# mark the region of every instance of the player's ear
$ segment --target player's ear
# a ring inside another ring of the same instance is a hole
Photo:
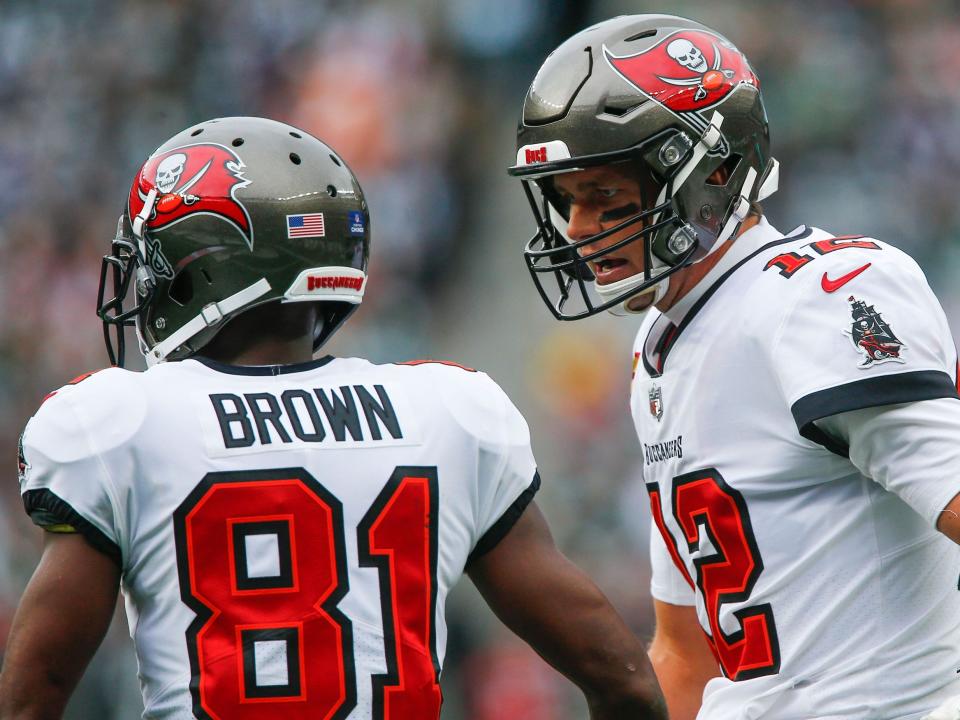
[[[706,182],[708,185],[725,186],[730,176],[730,172],[727,165],[723,164],[711,173]]]

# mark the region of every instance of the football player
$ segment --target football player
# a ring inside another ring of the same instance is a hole
[[[351,718],[422,720],[440,716],[440,678],[447,633],[444,608],[450,587],[466,572],[501,619],[584,690],[593,718],[658,717],[656,684],[641,646],[593,583],[560,554],[534,501],[539,483],[525,419],[486,374],[447,363],[378,364],[312,355],[358,306],[366,290],[370,221],[362,190],[338,153],[299,129],[260,118],[223,118],[192,126],[165,142],[145,163],[134,180],[110,255],[104,258],[98,303],[111,360],[123,366],[123,327],[134,324],[149,369],[139,374],[116,367],[78,378],[50,395],[24,429],[19,478],[26,511],[46,532],[43,555],[14,620],[0,683],[0,716],[4,720],[57,717],[103,635],[121,587],[138,658],[146,718],[298,719]]]
[[[960,404],[957,392],[957,355],[944,313],[914,260],[881,240],[805,227],[783,234],[766,221],[759,203],[777,189],[778,165],[769,152],[768,126],[757,76],[742,53],[724,37],[696,22],[666,15],[639,15],[606,20],[571,37],[546,58],[526,95],[518,135],[517,163],[509,172],[521,179],[538,227],[524,254],[537,289],[557,319],[573,320],[607,310],[638,319],[631,402],[652,514],[652,585],[657,625],[650,653],[673,720],[920,718],[960,691],[960,554],[951,540],[960,542]]]

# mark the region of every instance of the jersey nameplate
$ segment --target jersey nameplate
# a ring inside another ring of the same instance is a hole
[[[340,448],[361,445],[405,445],[418,443],[401,420],[394,403],[384,385],[376,384],[371,386],[353,385],[325,388],[310,388],[296,387],[278,391],[212,393],[202,396],[203,416],[208,448],[214,454],[219,456],[245,451],[280,450],[295,444],[304,444],[318,448]]]

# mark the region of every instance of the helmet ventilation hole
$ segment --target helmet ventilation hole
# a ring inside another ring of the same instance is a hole
[[[302,137],[299,133],[291,131],[290,133],[289,131],[290,136],[295,137],[293,138],[301,139]]]
[[[332,154],[328,155],[333,162],[333,163],[338,166],[338,167],[342,165],[338,158]]]
[[[707,186],[725,186],[729,181],[736,171],[742,158],[739,154],[731,153],[728,157],[708,178],[705,183]]]
[[[332,198],[338,197],[337,196],[337,189],[332,185],[328,185],[326,189],[328,195]]]
[[[202,133],[203,132],[203,128],[198,128],[191,133],[191,136],[196,136]]]
[[[181,306],[185,306],[192,299],[194,292],[191,272],[182,272],[175,277],[168,290],[169,297],[176,303]]]
[[[625,38],[624,42],[632,42],[641,39],[653,36],[657,34],[657,29],[649,29],[629,37]]]
[[[300,165],[301,163],[301,159],[299,155],[295,153],[290,153],[289,158],[292,163],[296,165]]]
[[[238,147],[244,144],[244,139],[242,138],[235,138],[232,142],[233,147]]]
[[[640,100],[640,102],[631,102],[621,106],[610,104],[605,105],[603,109],[603,113],[617,117],[623,117],[648,101],[644,100]]]

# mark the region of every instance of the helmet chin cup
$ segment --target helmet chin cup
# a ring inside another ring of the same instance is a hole
[[[669,276],[652,287],[631,296],[619,304],[609,308],[607,312],[615,317],[642,316],[666,295],[670,282]],[[636,307],[641,301],[645,301],[641,308]]]

